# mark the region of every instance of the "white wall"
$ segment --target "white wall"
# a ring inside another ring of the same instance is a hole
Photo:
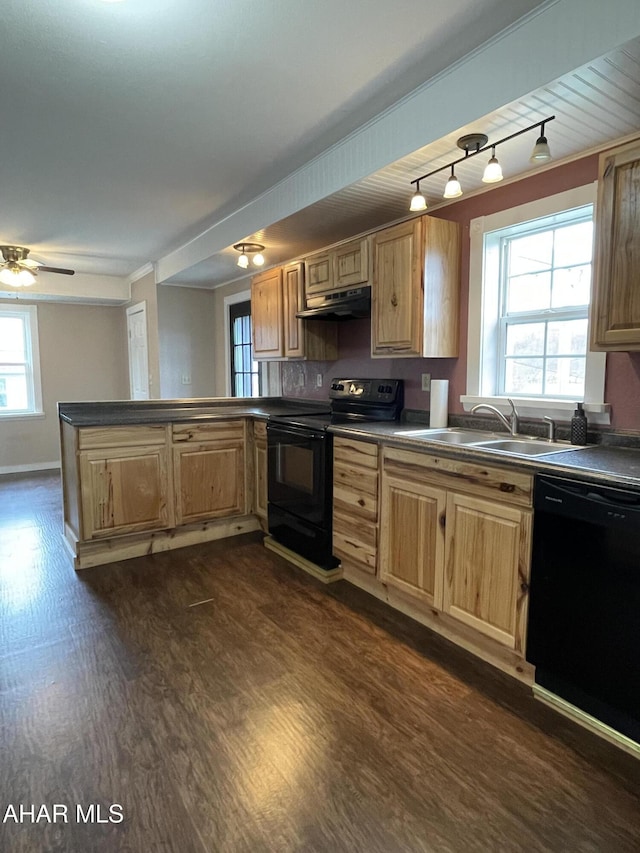
[[[128,363],[125,322],[123,308],[63,303],[39,302],[37,308],[44,417],[27,417],[0,421],[0,473],[49,467],[60,462],[59,433],[56,405],[58,401],[115,399],[128,399]]]
[[[157,293],[160,386],[160,396],[164,398],[203,397],[217,396],[214,373],[217,354],[215,322],[215,308],[214,291],[203,289],[158,285]],[[183,378],[190,378],[190,383],[183,383]]]

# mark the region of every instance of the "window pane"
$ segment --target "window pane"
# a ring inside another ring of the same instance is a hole
[[[549,269],[552,262],[553,236],[552,230],[509,240],[509,260],[508,275],[510,276],[536,272]]]
[[[18,317],[0,317],[0,362],[5,363],[24,363],[26,359],[23,319]]]
[[[548,327],[547,354],[554,355],[569,355],[576,354],[585,355],[587,347],[587,318],[575,320],[549,322]]]
[[[243,367],[242,362],[242,349],[243,349],[241,345],[236,345],[233,350],[234,354],[234,371],[242,371]]]
[[[507,298],[506,307],[507,313],[521,312],[548,309],[550,304],[551,278],[551,272],[518,276],[514,278],[510,278],[507,283]]]
[[[525,324],[512,324],[507,327],[507,337],[506,356],[521,355],[544,355],[544,345],[545,323],[527,323]]]
[[[543,391],[543,369],[544,362],[542,358],[529,358],[518,357],[505,359],[505,383],[504,392],[508,394],[521,395],[531,394],[540,395]]]
[[[252,360],[251,353],[251,347],[247,345],[243,346],[243,370],[247,373],[251,373],[251,364]]]
[[[233,320],[233,343],[238,344],[242,343],[242,317],[239,317]]]
[[[589,221],[557,229],[555,233],[554,260],[554,266],[563,266],[587,264],[591,262],[592,254],[593,222]]]
[[[552,308],[572,306],[588,305],[590,298],[591,264],[556,270],[553,276],[552,299]]]
[[[551,358],[547,360],[547,370],[545,388],[545,393],[551,396],[581,398],[584,394],[585,372],[586,361],[585,357],[577,358]]]
[[[0,368],[0,411],[4,410],[11,411],[23,411],[29,409],[26,369],[23,365],[14,367],[8,366]]]

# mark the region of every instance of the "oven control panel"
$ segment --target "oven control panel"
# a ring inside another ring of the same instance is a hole
[[[386,379],[332,379],[329,396],[333,400],[356,401],[372,403],[394,403],[399,396],[402,380]]]

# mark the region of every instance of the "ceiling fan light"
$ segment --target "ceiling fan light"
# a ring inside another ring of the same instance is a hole
[[[253,260],[254,265],[259,266],[260,266],[264,265],[265,261],[265,259],[262,253],[260,252],[259,252],[254,255]]]
[[[247,255],[243,252],[238,258],[237,262],[237,266],[243,269],[248,268],[249,264],[249,259]]]
[[[36,279],[34,274],[27,269],[21,268],[16,275],[18,286],[29,286],[35,283]]]
[[[503,180],[503,173],[500,164],[495,155],[495,149],[485,168],[482,179],[483,183],[494,183]]]
[[[11,269],[6,267],[0,271],[0,283],[12,286],[18,285],[16,273]]]
[[[443,195],[444,198],[455,198],[462,195],[462,189],[460,183],[454,173],[452,168],[451,175],[448,180]]]
[[[551,158],[551,154],[547,139],[544,135],[538,137],[530,157],[530,163],[537,163],[549,161]]]

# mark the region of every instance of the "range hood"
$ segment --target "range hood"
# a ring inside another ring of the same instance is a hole
[[[306,309],[297,313],[296,317],[306,319],[314,319],[331,321],[370,317],[371,311],[371,286],[364,286],[340,292],[332,292],[320,295],[306,297]]]

